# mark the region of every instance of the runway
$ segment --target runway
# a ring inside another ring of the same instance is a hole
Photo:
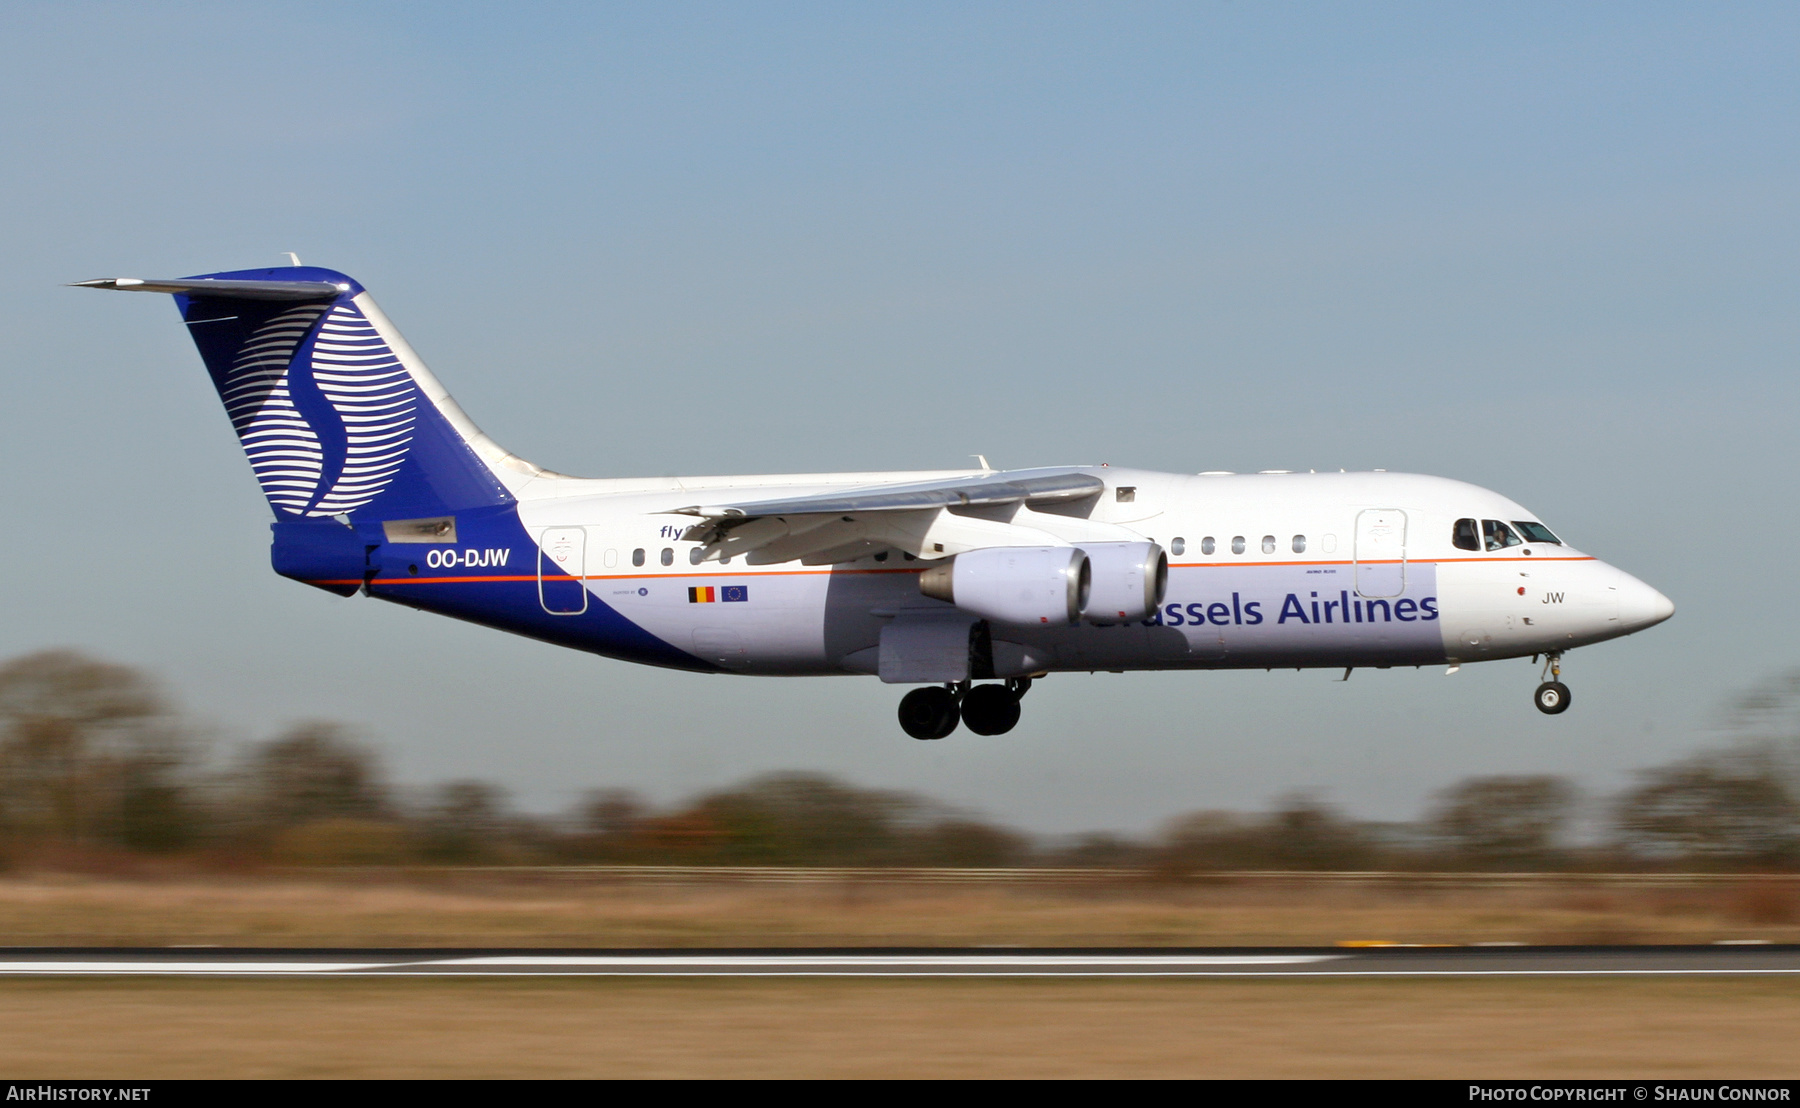
[[[1760,975],[1800,974],[1800,946],[1717,945],[1668,947],[1452,947],[1345,949],[1001,949],[521,950],[394,950],[202,948],[0,948],[0,976],[520,977],[525,976],[774,977],[1344,977]]]

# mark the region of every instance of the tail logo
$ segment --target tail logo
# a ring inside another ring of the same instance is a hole
[[[411,377],[384,339],[353,301],[340,301],[328,306],[305,304],[280,312],[261,325],[239,352],[222,390],[226,407],[266,497],[279,512],[316,518],[350,512],[369,503],[387,487],[405,461],[421,399]]]

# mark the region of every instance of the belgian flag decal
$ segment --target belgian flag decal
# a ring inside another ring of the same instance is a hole
[[[728,585],[723,587],[705,586],[693,586],[688,588],[689,603],[748,602],[747,585]]]

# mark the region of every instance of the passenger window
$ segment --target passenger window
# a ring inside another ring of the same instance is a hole
[[[722,556],[720,560],[721,565],[729,565],[731,561],[731,556],[727,554]]]
[[[1127,503],[1134,502],[1136,490],[1135,486],[1118,486],[1115,490],[1117,503]]]
[[[1328,533],[1323,536],[1321,542],[1321,550],[1328,554],[1337,552],[1337,542],[1335,534]]]
[[[1540,523],[1532,521],[1513,521],[1513,525],[1527,542],[1535,542],[1562,545],[1561,540],[1554,535],[1550,530]]]
[[[642,548],[638,548],[633,551],[631,560],[633,566],[641,567],[645,564],[646,558],[646,551]]]
[[[1495,520],[1483,520],[1483,534],[1486,550],[1494,551],[1521,544],[1521,540],[1503,522]]]
[[[662,566],[672,566],[674,559],[674,552],[672,548],[664,548],[661,553],[660,558]]]
[[[698,565],[702,562],[704,555],[704,548],[698,545],[690,549],[689,554],[689,560],[691,565]]]
[[[1231,545],[1232,553],[1239,555],[1244,554],[1246,547],[1246,541],[1243,535],[1233,537]]]
[[[1307,546],[1306,536],[1297,534],[1292,537],[1291,550],[1297,554],[1305,553]]]
[[[618,555],[617,550],[609,548],[604,552],[603,561],[604,566],[609,569],[617,567]]]
[[[1214,554],[1216,549],[1215,539],[1211,536],[1207,536],[1202,539],[1201,548],[1202,555],[1210,556]]]
[[[1184,537],[1175,537],[1171,542],[1171,553],[1178,556],[1185,554],[1186,546]]]
[[[1264,554],[1272,554],[1276,552],[1277,542],[1275,536],[1271,535],[1264,535],[1261,544],[1261,549]]]
[[[1457,549],[1476,551],[1481,549],[1475,520],[1471,518],[1462,518],[1455,522],[1453,532],[1453,544]]]

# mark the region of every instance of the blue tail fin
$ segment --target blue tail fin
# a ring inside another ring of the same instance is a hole
[[[348,596],[373,573],[372,554],[396,529],[454,535],[457,515],[505,509],[525,482],[553,475],[500,449],[469,420],[358,283],[335,270],[295,266],[217,273],[164,281],[119,278],[80,282],[83,286],[173,294],[276,518],[272,556],[277,572]]]
[[[359,284],[340,273],[310,266],[216,273],[170,282],[113,282],[112,286],[172,292],[278,521],[347,517],[352,521],[427,517],[512,503],[507,477],[524,478],[535,469],[501,452],[467,420]]]

